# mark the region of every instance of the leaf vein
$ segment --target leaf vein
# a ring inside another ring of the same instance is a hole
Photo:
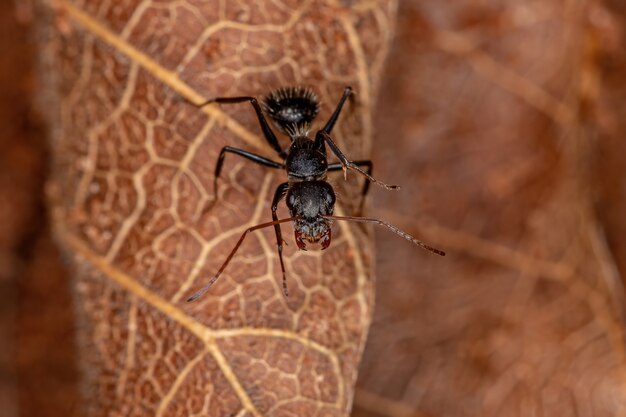
[[[64,0],[59,0],[59,6],[76,22],[122,53],[141,66],[158,79],[186,99],[196,104],[204,103],[205,98],[180,79],[176,73],[165,68],[149,56],[128,43],[101,23],[78,8]],[[213,117],[250,145],[260,150],[271,152],[270,147],[256,135],[248,130],[215,106],[206,106],[200,110]]]

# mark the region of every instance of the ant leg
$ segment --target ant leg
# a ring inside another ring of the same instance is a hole
[[[242,234],[239,239],[218,271],[209,281],[209,282],[185,301],[192,302],[196,300],[209,290],[225,269],[241,245],[248,233],[257,230],[277,224],[293,221],[299,218],[297,217],[291,217],[275,221],[259,224],[255,226],[247,228]]]
[[[286,280],[286,276],[285,269],[283,261],[282,253],[283,249],[283,242],[281,229],[279,223],[275,223],[274,225],[277,243],[277,248],[282,272],[283,282],[283,291],[286,298],[288,296],[288,292]],[[280,201],[285,195],[289,187],[289,183],[281,183],[277,188],[273,199],[271,208],[273,221],[278,221],[277,212],[277,208]]]
[[[256,98],[248,96],[244,96],[240,97],[219,97],[211,99],[197,105],[196,106],[200,108],[212,103],[231,104],[246,102],[250,102],[256,113],[264,136],[269,145],[278,153],[281,158],[285,159],[286,154],[280,146],[277,138],[268,123]]]
[[[332,130],[342,110],[344,104],[347,99],[352,93],[352,89],[350,86],[346,86],[343,94],[333,113],[326,124],[322,130],[329,134]]]
[[[285,168],[284,164],[276,162],[264,157],[241,149],[235,148],[228,146],[226,146],[221,149],[216,165],[214,175],[214,194],[217,198],[217,183],[223,164],[225,158],[225,154],[228,152],[241,156],[258,164],[261,165],[272,168],[281,169]]]
[[[372,182],[388,190],[399,189],[400,187],[396,185],[389,185],[377,180],[368,173],[360,168],[358,165],[353,162],[348,160],[347,158],[332,139],[329,134],[321,130],[316,134],[315,143],[316,148],[322,148],[325,141],[331,149],[333,153],[337,156],[344,172],[344,178],[346,177],[348,169],[353,169],[358,172]]]
[[[364,182],[363,187],[361,193],[361,200],[358,209],[357,213],[359,216],[362,215],[365,199],[369,189],[370,181],[366,178]],[[358,160],[352,162],[357,166],[362,166],[366,167],[365,172],[371,176],[373,171],[373,164],[371,160]],[[334,163],[328,165],[328,172],[338,171],[343,169],[342,163]]]
[[[220,175],[225,157],[226,153],[232,153],[241,156],[258,164],[261,165],[272,168],[281,169],[285,168],[284,164],[273,161],[264,157],[241,149],[226,146],[221,149],[216,165],[214,173],[213,192],[214,198],[212,202],[201,211],[205,212],[210,209],[217,200],[217,195],[218,179]]]

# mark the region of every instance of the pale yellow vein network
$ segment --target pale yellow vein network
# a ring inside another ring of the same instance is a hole
[[[78,23],[125,55],[140,65],[158,79],[191,102],[198,104],[204,102],[205,98],[179,79],[176,73],[165,68],[148,56],[135,48],[86,13],[64,0],[58,0],[56,6],[60,8]],[[201,110],[217,119],[226,127],[247,143],[259,149],[271,151],[270,147],[256,135],[251,132],[217,108],[212,106],[207,106]]]
[[[245,408],[256,416],[260,416],[238,379],[216,344],[216,339],[237,336],[266,336],[283,338],[293,340],[324,355],[330,360],[337,375],[341,375],[341,369],[337,355],[331,350],[317,343],[291,332],[275,329],[251,328],[234,329],[223,331],[210,329],[190,317],[184,312],[138,283],[131,277],[114,267],[104,258],[94,253],[85,243],[65,229],[62,219],[57,218],[57,232],[75,251],[85,257],[88,261],[121,286],[144,300],[157,309],[183,326],[205,342],[209,353],[213,356]],[[174,90],[192,102],[200,103],[204,98],[179,79],[175,73],[164,68],[147,56],[128,44],[98,22],[74,6],[64,1],[59,1],[56,5],[61,8],[78,23],[132,59]],[[268,151],[268,146],[256,136],[216,108],[208,107],[202,110],[221,121],[230,130],[254,147]],[[355,251],[355,261],[359,282],[365,280],[365,268],[358,251]],[[338,405],[344,402],[344,385],[341,381],[338,385],[339,392]],[[351,236],[351,230],[342,224],[342,230],[347,236]],[[350,243],[355,244],[353,238]]]
[[[167,408],[171,401],[174,397],[176,393],[191,371],[206,355],[208,353],[208,349],[205,349],[188,362],[182,370],[177,376],[169,391],[166,394],[161,401],[157,409],[155,417],[162,417]]]
[[[126,385],[129,370],[134,366],[134,364],[137,330],[137,324],[136,320],[137,316],[137,297],[133,296],[130,299],[130,304],[128,317],[128,334],[126,346],[127,347],[124,367],[120,373],[120,378],[117,385],[117,392],[119,396],[124,392]]]
[[[184,327],[206,343],[208,351],[213,354],[217,348],[216,340],[220,339],[241,336],[257,336],[281,338],[295,341],[308,348],[318,351],[330,360],[335,370],[340,375],[338,359],[333,351],[317,343],[292,332],[277,329],[263,328],[247,328],[216,330],[208,328],[191,317],[185,312],[137,282],[131,277],[113,266],[104,258],[96,254],[80,239],[65,229],[62,221],[56,221],[56,232],[58,236],[63,236],[65,243],[69,244],[74,251],[123,288],[142,299],[159,311]],[[216,358],[220,366],[230,367],[222,356],[223,364]],[[239,386],[238,381],[228,381]],[[242,395],[247,397],[244,391]],[[250,411],[254,407],[250,405]],[[228,373],[232,374],[232,369]]]

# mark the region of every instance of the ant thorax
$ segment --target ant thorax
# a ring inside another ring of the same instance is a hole
[[[302,180],[307,181],[319,179],[325,176],[328,169],[327,157],[324,148],[317,149],[314,141],[309,138],[304,136],[292,138],[292,143],[289,149],[285,162],[286,169],[289,179],[294,180]]]
[[[305,240],[311,243],[320,242],[322,249],[326,249],[330,244],[331,238],[331,232],[330,221],[323,216],[331,216],[334,212],[335,196],[332,186],[325,181],[319,180],[296,182],[291,183],[286,196],[286,203],[292,217],[295,217],[294,226],[296,242],[299,248],[305,250],[306,246]]]

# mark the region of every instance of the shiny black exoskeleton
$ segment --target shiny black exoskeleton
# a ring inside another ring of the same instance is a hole
[[[307,243],[319,243],[323,251],[331,244],[331,220],[342,220],[379,224],[420,246],[439,255],[445,255],[442,251],[429,246],[391,225],[378,219],[334,215],[335,195],[333,188],[326,180],[327,173],[342,170],[354,169],[366,178],[362,191],[362,202],[371,181],[387,189],[396,189],[400,187],[382,183],[372,177],[372,162],[368,160],[349,161],[332,139],[331,132],[346,101],[353,91],[347,86],[340,100],[326,124],[316,133],[314,138],[309,137],[311,124],[319,112],[319,102],[315,94],[309,89],[299,87],[279,88],[266,96],[260,105],[254,96],[214,98],[198,106],[203,106],[210,103],[233,103],[250,102],[257,115],[265,139],[283,161],[278,162],[244,150],[227,146],[221,150],[215,167],[214,186],[214,195],[217,196],[217,183],[226,153],[236,154],[266,167],[284,169],[289,179],[277,187],[272,203],[272,221],[249,228],[243,234],[215,276],[200,290],[187,300],[192,301],[200,297],[217,279],[226,267],[248,233],[265,227],[274,226],[279,257],[283,278],[283,292],[287,295],[286,277],[282,254],[283,244],[281,223],[293,222],[297,247],[306,251]],[[267,122],[263,110],[280,131],[288,135],[292,142],[285,150],[280,146],[277,138]],[[285,197],[291,217],[279,220],[277,216],[278,203]],[[327,162],[327,145],[340,162],[331,164]]]

